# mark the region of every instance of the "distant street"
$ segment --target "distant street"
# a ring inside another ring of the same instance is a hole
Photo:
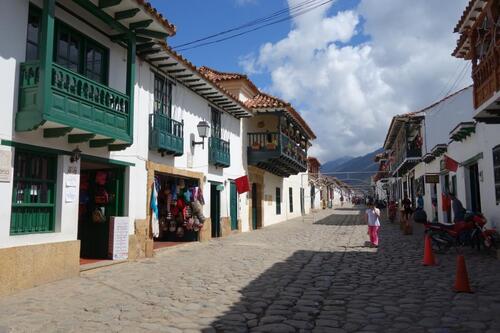
[[[456,294],[451,291],[454,279],[455,257],[453,253],[438,256],[439,267],[425,267],[421,265],[423,240],[421,231],[417,227],[413,236],[402,236],[397,225],[383,224],[381,231],[381,245],[377,250],[365,247],[367,229],[358,209],[340,208],[331,215],[323,212],[316,215],[316,221],[298,219],[260,230],[202,243],[162,251],[154,258],[83,273],[81,277],[38,287],[0,300],[0,332],[277,332],[500,332],[500,266],[497,260],[487,255],[467,251],[466,258],[474,294]]]

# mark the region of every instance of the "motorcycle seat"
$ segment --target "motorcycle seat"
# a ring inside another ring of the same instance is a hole
[[[437,222],[438,223],[434,222],[428,224],[430,225],[428,226],[433,227],[443,228],[452,229],[454,226],[454,224],[443,223]]]

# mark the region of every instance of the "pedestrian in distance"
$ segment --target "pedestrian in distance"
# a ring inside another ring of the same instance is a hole
[[[410,199],[409,199],[407,195],[405,195],[403,201],[402,199],[403,213],[403,219],[406,225],[408,225],[409,219],[410,219],[413,212],[412,207],[412,203]]]
[[[368,204],[368,207],[365,213],[365,219],[368,226],[368,234],[370,238],[371,247],[378,247],[379,241],[378,233],[380,226],[380,210],[374,206],[374,203],[370,201]]]

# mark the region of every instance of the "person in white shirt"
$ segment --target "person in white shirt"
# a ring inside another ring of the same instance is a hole
[[[380,210],[374,206],[373,202],[368,202],[368,208],[365,213],[365,219],[368,226],[368,233],[370,238],[371,246],[374,247],[378,247],[379,241],[378,237],[378,233],[380,226]]]

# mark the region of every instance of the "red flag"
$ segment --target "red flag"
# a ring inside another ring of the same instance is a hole
[[[446,154],[444,157],[445,164],[445,168],[450,171],[455,172],[457,171],[459,163],[448,156]]]
[[[236,179],[235,178],[235,183],[238,194],[245,193],[250,191],[248,176],[243,176]]]

